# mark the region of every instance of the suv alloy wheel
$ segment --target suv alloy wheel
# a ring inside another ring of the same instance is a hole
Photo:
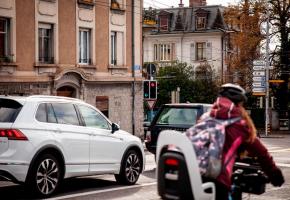
[[[120,174],[116,174],[115,177],[117,181],[123,184],[130,185],[132,185],[136,183],[138,179],[142,169],[141,157],[140,156],[135,150],[129,150],[126,154],[126,155],[122,163]]]
[[[37,159],[30,172],[32,173],[28,174],[27,187],[32,188],[33,192],[36,196],[45,197],[47,197],[54,193],[57,190],[60,183],[62,179],[62,170],[58,160],[53,156],[49,154],[44,154]]]

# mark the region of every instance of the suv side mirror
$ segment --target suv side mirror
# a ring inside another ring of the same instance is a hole
[[[119,130],[120,129],[120,125],[116,124],[117,123],[112,123],[112,129],[111,133],[115,133],[114,132]]]

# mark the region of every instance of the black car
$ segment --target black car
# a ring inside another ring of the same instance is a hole
[[[166,104],[161,107],[153,119],[151,123],[144,123],[145,137],[145,144],[148,151],[154,154],[156,153],[156,145],[158,136],[161,131],[166,130],[176,130],[181,132],[185,131],[189,128],[194,125],[201,115],[206,112],[209,111],[212,105],[211,104],[195,103],[181,103],[177,104]]]

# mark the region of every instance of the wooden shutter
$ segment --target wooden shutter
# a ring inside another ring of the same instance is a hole
[[[206,58],[207,60],[211,60],[212,58],[212,43],[211,42],[207,42],[206,45]]]
[[[172,43],[171,46],[171,60],[176,60],[176,52],[175,43]],[[182,58],[181,59],[182,61]]]
[[[190,45],[190,61],[195,61],[196,60],[195,53],[195,45],[196,44],[192,43]]]

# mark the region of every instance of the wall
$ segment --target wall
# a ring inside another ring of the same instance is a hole
[[[76,62],[76,51],[77,53],[76,46],[76,40],[71,38],[76,35],[76,0],[69,0],[71,1],[63,0],[58,0],[59,2],[59,48],[59,59],[59,63],[64,64],[69,64],[74,65]]]
[[[132,96],[127,94],[131,94],[131,83],[116,83],[108,84],[96,83],[94,84],[86,84],[86,93],[85,98],[87,102],[94,106],[96,105],[96,96],[109,96],[109,117],[111,121],[119,124],[123,130],[127,131],[132,134],[132,108],[131,104],[132,100]],[[142,128],[143,120],[143,101],[142,88],[142,84],[138,83],[140,84],[136,84],[136,88],[135,99],[136,99],[135,106],[135,112],[139,114],[136,116],[135,121],[136,123],[135,128],[135,136],[143,136],[143,126]]]
[[[34,71],[33,64],[35,60],[35,47],[31,44],[35,44],[35,2],[30,0],[16,0],[16,20],[17,18],[16,25],[16,52],[17,58],[16,62],[19,64],[17,68],[18,71]]]
[[[197,66],[201,63],[198,61],[191,61],[190,48],[191,43],[200,42],[212,42],[212,59],[208,61],[214,68],[220,74],[222,66],[222,60],[221,37],[221,33],[214,33],[208,34],[204,33],[200,34],[190,33],[184,35],[180,34],[172,34],[171,36],[165,35],[146,35],[144,41],[144,62],[150,62],[154,61],[154,44],[161,43],[175,43],[176,54],[178,61],[186,62],[190,65]]]

